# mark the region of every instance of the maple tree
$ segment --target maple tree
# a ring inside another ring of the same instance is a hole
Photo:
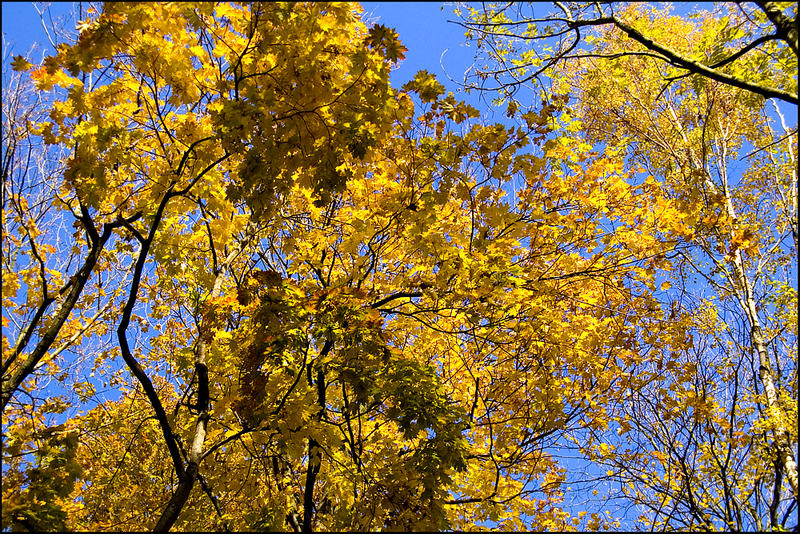
[[[516,125],[489,122],[423,70],[398,91],[389,84],[389,72],[405,51],[394,29],[361,23],[359,5],[342,3],[108,3],[79,25],[79,37],[37,66],[17,57],[15,80],[36,85],[31,97],[53,99],[48,109],[34,99],[10,112],[4,92],[4,149],[3,298],[3,527],[18,530],[414,530],[487,528],[553,530],[612,528],[620,523],[601,510],[570,515],[567,465],[558,458],[562,450],[577,449],[633,483],[635,501],[648,505],[661,480],[632,476],[644,456],[656,454],[671,477],[670,451],[643,440],[639,451],[615,452],[607,434],[628,424],[627,438],[656,435],[645,423],[666,413],[640,401],[672,387],[681,392],[667,409],[690,418],[713,413],[706,439],[692,429],[690,446],[700,451],[724,432],[738,432],[728,447],[744,457],[742,491],[780,484],[787,471],[779,459],[781,428],[789,428],[797,345],[791,286],[759,283],[775,309],[788,309],[762,324],[782,376],[771,378],[781,395],[779,412],[729,367],[742,367],[741,346],[730,346],[731,362],[708,368],[692,335],[724,345],[714,304],[699,302],[666,318],[657,284],[667,275],[678,286],[703,253],[728,265],[734,278],[725,305],[736,310],[737,278],[755,276],[749,254],[762,250],[769,273],[792,263],[783,246],[755,248],[755,237],[776,226],[753,213],[747,227],[729,227],[718,199],[703,206],[717,227],[693,213],[701,194],[681,185],[657,147],[606,138],[597,128],[607,110],[575,107],[560,94],[535,110],[508,110]],[[776,171],[774,160],[757,160],[752,183],[731,197],[741,219],[762,187],[789,195],[788,182],[758,182],[762,170]],[[777,139],[760,107],[748,106],[735,134],[762,145]],[[564,73],[562,82],[620,98],[625,85],[608,86],[585,69]],[[675,96],[680,80],[666,93],[677,110],[707,103],[708,92]],[[642,68],[622,71],[655,88],[661,79]],[[775,220],[796,221],[796,191]],[[728,402],[723,390],[738,379],[748,394]],[[689,383],[713,392],[715,400],[682,394]],[[33,169],[20,148],[27,143],[42,165]],[[683,477],[706,476],[707,457]],[[670,528],[707,526],[678,516]],[[779,499],[769,518],[792,507]],[[653,121],[669,119],[651,102]],[[676,422],[665,435],[673,438],[685,427]],[[746,411],[742,426],[725,425]],[[735,98],[716,88],[718,101]],[[761,156],[781,158],[776,147]],[[771,457],[774,470],[756,462]],[[731,258],[715,252],[721,242]]]

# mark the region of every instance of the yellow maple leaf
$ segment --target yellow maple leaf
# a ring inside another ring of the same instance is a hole
[[[17,55],[12,62],[12,69],[15,71],[25,71],[31,68],[32,65],[27,59],[20,55]]]

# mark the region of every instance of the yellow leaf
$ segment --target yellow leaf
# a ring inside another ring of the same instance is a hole
[[[12,65],[12,69],[15,71],[25,71],[31,68],[32,65],[27,59],[20,55],[19,55],[14,58]]]

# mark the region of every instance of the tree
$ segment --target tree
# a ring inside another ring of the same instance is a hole
[[[701,48],[689,52],[681,41],[679,33],[668,35],[658,31],[652,24],[653,20],[668,15],[668,11],[649,7],[645,10],[629,5],[618,6],[611,2],[580,3],[576,2],[554,2],[551,13],[541,16],[542,5],[509,2],[488,4],[481,9],[466,5],[457,10],[469,38],[475,40],[490,62],[476,69],[474,76],[479,81],[469,83],[467,87],[501,91],[510,96],[521,86],[533,81],[539,82],[564,64],[587,58],[614,60],[629,56],[649,57],[661,64],[662,90],[684,77],[703,78],[734,87],[768,98],[775,98],[797,104],[797,5],[790,2],[756,2],[752,5],[719,3],[713,8],[720,16],[714,18],[715,31],[709,31]],[[599,50],[593,46],[594,31],[611,31],[623,37],[624,43],[613,52]],[[497,83],[488,88],[485,81],[491,77]]]
[[[661,14],[658,25],[652,23],[652,15],[634,6],[605,19],[588,17],[596,7],[583,6],[580,17],[567,16],[576,9],[558,6],[567,15],[552,17],[577,37],[563,45],[531,76],[548,75],[554,93],[572,95],[569,110],[588,140],[617,147],[633,167],[640,166],[657,178],[669,196],[680,204],[689,234],[668,236],[679,246],[669,256],[673,274],[665,273],[679,289],[664,301],[666,336],[643,336],[653,363],[636,371],[638,378],[655,372],[663,377],[648,384],[641,382],[621,399],[616,414],[622,439],[595,432],[584,449],[592,460],[611,467],[607,477],[628,487],[621,500],[645,507],[644,520],[655,528],[783,529],[797,505],[797,388],[796,285],[791,285],[797,256],[796,131],[787,129],[778,106],[771,117],[767,103],[749,93],[797,102],[783,94],[709,74],[673,58],[707,57],[712,69],[746,60],[746,54],[780,38],[782,49],[757,66],[743,71],[753,83],[766,73],[784,72],[773,79],[796,84],[796,42],[780,27],[786,17],[774,5],[762,4],[754,17],[744,6],[721,6],[722,17],[707,15],[696,23]],[[512,37],[537,39],[535,24],[551,19],[507,18],[511,7],[474,15],[471,24],[485,40],[505,40],[510,28],[525,27],[528,33],[516,32]],[[496,45],[490,52],[501,65],[517,65],[521,71],[533,65],[529,55]],[[777,35],[760,37],[733,53],[738,38],[754,35],[750,25],[760,18],[775,22]],[[585,41],[588,46],[574,53],[582,26],[608,25]],[[696,73],[694,77],[663,69],[664,59]],[[691,334],[691,345],[681,344],[675,328]],[[690,282],[689,277],[700,275],[701,284]],[[515,67],[495,73],[514,73]]]
[[[797,498],[797,469],[794,450],[792,402],[783,407],[786,400],[797,397],[792,381],[781,384],[782,378],[796,373],[796,351],[792,351],[792,310],[782,313],[781,308],[792,302],[793,291],[783,274],[796,256],[796,195],[793,191],[796,147],[790,131],[775,132],[763,107],[750,108],[740,100],[740,96],[712,83],[695,88],[684,86],[660,95],[663,105],[656,101],[655,75],[635,61],[625,72],[650,75],[629,79],[629,87],[637,87],[637,95],[627,94],[633,106],[621,106],[614,114],[630,135],[643,140],[636,143],[633,153],[647,160],[652,167],[661,166],[664,183],[673,184],[674,194],[684,202],[688,220],[696,230],[694,238],[699,255],[685,260],[689,269],[698,270],[715,290],[722,306],[730,299],[734,305],[732,311],[746,327],[735,336],[750,341],[741,348],[755,356],[754,364],[762,390],[765,415],[773,431],[776,460]],[[604,141],[614,125],[605,109],[599,109],[586,101],[588,131]],[[749,159],[750,166],[737,180],[730,174],[736,160]],[[748,142],[759,149],[738,159],[737,148]],[[592,74],[584,71],[583,91],[592,92]],[[784,343],[785,350],[769,346],[774,343]],[[762,202],[770,202],[772,209],[761,208]],[[647,127],[639,117],[649,115]],[[617,86],[626,92],[624,81]]]
[[[4,202],[13,207],[3,229],[3,528],[98,530],[418,530],[483,528],[563,530],[620,526],[604,509],[572,517],[567,507],[572,475],[560,456],[576,450],[636,489],[627,502],[658,508],[658,495],[670,494],[673,514],[645,518],[665,528],[784,526],[792,507],[781,430],[790,429],[796,378],[796,292],[776,274],[791,267],[791,190],[779,144],[797,142],[774,132],[759,100],[711,81],[693,87],[678,78],[656,98],[663,82],[650,63],[621,63],[615,79],[604,81],[590,62],[562,71],[555,89],[570,89],[576,99],[554,94],[538,109],[508,109],[516,124],[491,123],[423,70],[398,91],[389,84],[389,70],[405,51],[392,28],[363,25],[357,4],[110,3],[79,24],[79,38],[36,66],[20,56],[13,65],[52,106],[31,103],[3,116],[16,136],[4,141]],[[725,312],[750,321],[736,264],[750,281],[778,402],[772,403],[747,372],[750,327],[720,331]],[[690,164],[697,145],[721,164],[744,141],[761,146],[741,184],[717,195]],[[628,97],[623,81],[639,83],[650,110],[610,116],[585,95],[601,94],[606,102]],[[714,302],[691,284],[686,272],[707,274],[722,265],[731,277]],[[692,484],[674,485],[675,474],[692,481],[717,477],[701,498]],[[668,150],[647,144],[648,128],[669,132]],[[637,137],[617,139],[602,127],[622,120]],[[753,196],[764,194],[782,209],[756,211]],[[701,341],[728,358],[710,366]],[[696,131],[692,112],[702,108],[709,126]],[[25,142],[41,165],[26,169]],[[682,289],[665,302],[665,279]],[[716,445],[736,460],[718,466]],[[616,32],[599,41],[614,54]],[[666,397],[675,402],[652,406],[646,400]],[[723,200],[736,208],[735,225]],[[687,443],[676,455],[675,438]]]
[[[476,110],[452,97],[429,73],[421,72],[401,92],[389,87],[388,70],[404,51],[392,29],[362,25],[357,7],[349,4],[158,4],[109,4],[82,24],[79,39],[30,71],[38,91],[60,90],[51,112],[28,133],[65,153],[48,161],[57,169],[43,195],[56,211],[46,216],[48,233],[4,234],[4,244],[58,250],[59,217],[75,224],[76,251],[88,258],[73,276],[74,261],[57,270],[42,261],[8,266],[31,272],[23,301],[10,292],[3,316],[13,317],[39,348],[4,342],[4,501],[14,503],[2,520],[6,528],[37,528],[53,517],[69,529],[285,529],[470,528],[493,521],[506,528],[566,529],[577,525],[562,508],[564,471],[551,448],[576,432],[608,425],[609,406],[630,386],[634,336],[657,308],[650,294],[656,267],[665,261],[658,232],[687,232],[677,208],[652,181],[641,183],[621,168],[615,153],[595,152],[554,119],[559,103],[526,115],[519,128],[481,122]],[[48,278],[69,279],[57,312],[50,311]],[[40,473],[64,464],[69,469],[48,487]],[[104,311],[87,325],[88,308]],[[101,337],[114,324],[113,345]],[[662,206],[658,224],[649,205]],[[43,399],[24,395],[38,388]]]
[[[183,458],[155,386],[129,346],[127,332],[153,249],[170,276],[181,258],[170,256],[169,238],[162,237],[168,224],[179,241],[181,221],[201,225],[208,233],[193,240],[207,253],[195,258],[201,283],[193,287],[197,300],[213,293],[216,281],[239,251],[225,250],[231,234],[246,227],[245,217],[236,217],[234,203],[247,198],[257,219],[267,220],[300,166],[320,202],[345,184],[337,169],[344,159],[362,154],[380,132],[374,125],[393,110],[386,107],[388,62],[403,52],[381,27],[367,35],[348,6],[301,7],[256,5],[248,10],[207,4],[199,6],[144,5],[109,7],[83,26],[76,45],[59,45],[58,53],[31,74],[39,91],[59,86],[68,91],[36,133],[49,145],[66,147],[70,153],[48,191],[46,210],[53,204],[61,213],[44,217],[48,222],[74,218],[77,255],[82,245],[87,249],[83,263],[72,276],[48,267],[24,201],[20,199],[19,222],[27,234],[33,264],[22,271],[28,301],[14,301],[14,285],[4,285],[8,313],[19,319],[19,341],[5,352],[3,363],[3,414],[15,391],[52,355],[47,352],[59,339],[66,342],[57,353],[77,342],[90,327],[75,316],[76,327],[67,328],[70,315],[92,305],[105,295],[103,281],[115,288],[103,311],[123,303],[117,331],[121,356],[145,392],[155,414],[181,484],[159,527],[169,527],[194,482],[197,457]],[[110,259],[131,269],[130,287],[101,277]],[[97,292],[86,297],[84,289],[91,275],[98,275]],[[197,439],[201,445],[207,416],[204,408],[198,418]],[[195,364],[203,377],[205,364],[201,344]],[[23,71],[31,64],[19,57],[14,67]],[[30,339],[38,339],[35,349],[25,352]],[[14,147],[4,151],[16,163]],[[44,249],[53,252],[53,234]],[[270,149],[276,153],[267,161],[262,156]],[[293,37],[283,39],[273,26]],[[353,31],[363,39],[351,41]],[[137,253],[129,241],[139,242]],[[8,237],[18,247],[20,240]]]

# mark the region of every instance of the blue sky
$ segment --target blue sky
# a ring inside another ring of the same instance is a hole
[[[397,85],[401,85],[413,77],[418,70],[426,69],[436,75],[449,89],[454,90],[455,86],[446,82],[448,76],[460,81],[466,68],[471,64],[473,57],[472,49],[464,43],[464,29],[456,24],[448,21],[455,19],[452,5],[433,2],[364,2],[363,5],[365,13],[365,20],[370,21],[374,18],[376,23],[392,27],[397,30],[401,40],[408,49],[405,60],[401,63],[393,74],[392,81]]]
[[[4,56],[7,52],[6,47],[15,55],[20,54],[25,55],[35,41],[47,47],[47,52],[52,51],[43,28],[38,12],[31,2],[2,2],[2,18],[3,48]],[[71,4],[67,3],[53,3],[49,9],[51,15],[55,18],[69,11]],[[38,60],[38,56],[33,57]]]
[[[414,76],[419,69],[426,69],[436,75],[441,83],[460,98],[464,98],[483,111],[486,105],[479,105],[476,97],[467,98],[459,91],[457,82],[462,80],[465,70],[472,64],[474,49],[464,43],[464,29],[451,21],[455,19],[452,5],[433,2],[363,2],[365,22],[382,24],[396,29],[402,42],[407,48],[406,59],[399,64],[392,76],[393,86],[399,87]],[[41,43],[44,53],[52,52],[38,14],[30,2],[10,3],[3,2],[2,7],[2,31],[4,35],[3,48],[4,58],[19,54],[26,55],[34,42]],[[574,483],[572,495],[567,496],[572,502],[571,512],[578,513],[582,497],[589,498],[591,487],[582,493]],[[53,3],[49,8],[52,16],[56,18],[67,13],[71,7],[70,3]],[[796,107],[780,104],[790,125],[796,122]],[[570,478],[581,478],[580,465],[567,460],[566,465],[576,469],[570,473]],[[693,5],[684,3],[677,11],[689,11]],[[41,60],[42,51],[29,58],[35,62]]]

